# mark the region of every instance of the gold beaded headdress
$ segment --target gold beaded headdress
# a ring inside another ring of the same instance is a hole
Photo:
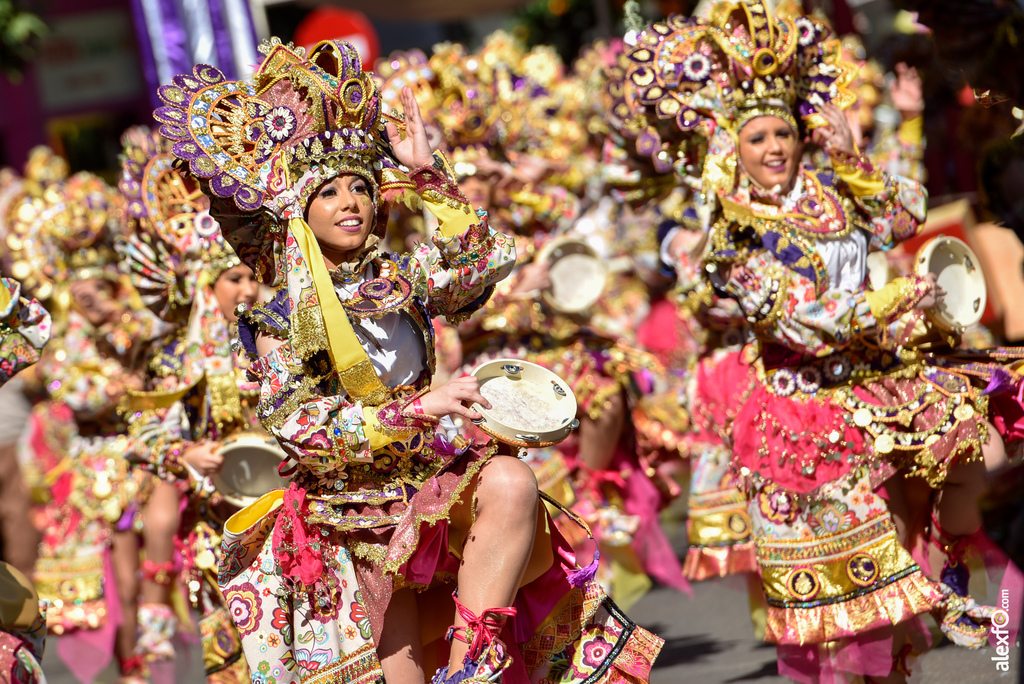
[[[308,52],[274,39],[259,47],[266,56],[250,81],[228,81],[217,68],[198,64],[191,75],[175,76],[171,85],[160,87],[159,96],[167,104],[155,111],[161,134],[174,142],[173,151],[216,197],[231,198],[242,211],[255,212],[265,209],[284,219],[303,214],[314,189],[334,177],[349,173],[361,175],[373,186],[379,229],[386,225],[387,201],[402,198],[413,186],[394,158],[387,138],[378,89],[371,76],[362,70],[358,52],[349,42],[323,41]]]
[[[808,129],[827,124],[816,108],[828,102],[846,109],[857,97],[847,88],[855,75],[855,67],[842,59],[840,44],[829,25],[805,16],[775,16],[761,0],[742,0],[715,4],[706,20],[674,16],[646,28],[629,54],[631,63],[624,80],[625,88],[632,93],[628,99],[643,130],[636,141],[639,152],[653,156],[682,154],[679,142],[695,134],[710,140],[717,134],[721,143],[729,144],[746,122],[756,117],[770,115],[780,117],[797,129],[798,122]]]
[[[98,277],[119,280],[118,259],[112,245],[120,231],[122,201],[119,194],[94,174],[79,172],[68,178],[67,163],[49,148],[37,147],[30,152],[23,180],[11,176],[0,193],[0,216],[11,274],[22,279],[26,290],[41,298],[50,297],[54,280],[61,281]]]

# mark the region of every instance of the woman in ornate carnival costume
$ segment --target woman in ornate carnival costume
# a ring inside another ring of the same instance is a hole
[[[61,636],[57,651],[77,677],[89,682],[116,652],[123,681],[135,681],[144,671],[135,650],[138,551],[135,524],[136,503],[144,498],[146,478],[130,474],[124,455],[127,444],[126,428],[115,410],[127,389],[141,385],[137,364],[139,349],[152,332],[154,320],[145,316],[135,292],[121,277],[112,243],[120,232],[120,197],[99,179],[83,172],[67,178],[67,166],[49,150],[36,150],[29,161],[50,170],[24,187],[24,194],[9,205],[7,229],[25,244],[30,240],[44,247],[49,262],[32,276],[53,275],[51,299],[58,333],[35,370],[47,397],[34,409],[32,425],[24,444],[47,498],[35,511],[37,526],[43,534],[33,580],[41,598],[48,602],[47,625],[50,633]]]
[[[150,356],[145,391],[131,393],[126,412],[131,440],[129,460],[159,477],[144,512],[143,602],[140,606],[140,649],[156,661],[174,656],[171,642],[177,621],[171,608],[171,594],[177,586],[184,590],[191,608],[199,614],[204,662],[209,683],[248,682],[249,676],[241,644],[215,578],[224,521],[238,509],[222,499],[209,480],[224,462],[216,449],[228,437],[259,429],[255,411],[259,387],[245,379],[247,359],[231,350],[239,305],[252,305],[256,300],[257,284],[252,273],[224,241],[196,181],[175,168],[170,142],[155,133],[136,128],[125,135],[120,189],[127,199],[127,212],[135,224],[135,232],[121,246],[133,283],[147,305],[176,330],[156,343]]]
[[[261,281],[281,287],[272,301],[249,310],[240,321],[241,342],[254,357],[248,373],[260,383],[259,417],[293,460],[291,488],[269,494],[227,521],[219,577],[253,673],[278,682],[424,681],[431,665],[441,665],[432,681],[645,681],[661,642],[627,620],[576,567],[574,557],[538,506],[536,481],[526,465],[498,453],[496,444],[468,445],[453,429],[447,415],[477,416],[460,402],[481,401],[475,380],[459,379],[428,392],[433,362],[431,315],[468,316],[515,263],[511,242],[474,213],[458,191],[443,158],[432,155],[411,90],[403,91],[408,136],[381,118],[378,90],[349,43],[324,42],[309,53],[271,42],[251,84],[225,81],[219,71],[203,66],[162,89],[161,132],[178,141],[173,149],[208,186],[224,235]],[[402,195],[422,197],[441,224],[431,243],[408,255],[380,255],[374,249],[388,214],[388,200]],[[448,655],[441,639],[453,615]],[[458,581],[454,602],[444,579]]]
[[[749,394],[753,375],[741,352],[746,341],[745,320],[725,302],[710,297],[702,277],[698,256],[706,237],[692,204],[693,188],[685,184],[675,187],[657,205],[661,210],[656,232],[661,242],[660,261],[674,272],[676,283],[668,298],[652,305],[652,316],[643,324],[639,336],[668,369],[658,389],[641,400],[642,411],[633,412],[642,446],[652,454],[647,463],[669,471],[671,455],[689,457],[691,473],[687,509],[689,548],[682,573],[689,581],[755,570],[749,522],[745,510],[745,499],[731,480],[728,443],[732,417]],[[633,95],[626,77],[631,62],[623,51],[607,69],[606,112],[610,133],[605,143],[605,167],[622,169],[611,175],[616,198],[634,200],[638,192],[658,199],[666,194],[666,179],[675,186],[672,161],[638,123],[629,101]],[[642,171],[647,185],[634,179]]]
[[[915,329],[937,296],[930,279],[899,279],[879,292],[866,292],[865,260],[869,246],[882,249],[913,234],[925,215],[924,193],[914,182],[881,173],[857,154],[840,108],[853,97],[846,89],[853,70],[839,58],[839,45],[826,26],[806,18],[776,18],[752,0],[716,6],[708,23],[674,17],[647,30],[630,57],[637,63],[629,75],[649,123],[668,149],[681,136],[698,135],[707,147],[701,170],[702,208],[710,213],[713,230],[706,268],[713,284],[738,302],[759,340],[763,379],[734,420],[734,465],[748,497],[761,576],[769,606],[766,638],[779,644],[784,674],[809,681],[833,667],[855,674],[898,679],[907,652],[901,626],[921,613],[936,609],[944,632],[959,643],[976,646],[984,642],[986,613],[966,595],[966,567],[960,562],[964,538],[980,528],[976,499],[984,487],[985,463],[1005,463],[1002,441],[987,416],[1009,437],[1018,408],[1007,390],[1016,388],[1021,378],[998,365],[958,363],[950,356],[928,355],[914,346]],[[931,575],[938,583],[928,580],[906,550],[915,505],[933,508]],[[831,157],[831,168],[800,165],[800,126],[810,129]]]

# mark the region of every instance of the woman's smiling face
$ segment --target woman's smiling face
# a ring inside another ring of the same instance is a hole
[[[346,174],[337,177],[323,184],[313,195],[307,210],[307,221],[325,257],[335,265],[348,260],[361,249],[373,229],[376,210],[373,201],[373,192],[369,182],[360,175]]]
[[[744,169],[752,179],[764,189],[771,190],[777,187],[783,193],[789,192],[793,186],[799,161],[801,147],[796,133],[788,122],[776,116],[759,116],[748,121],[741,130],[738,137],[738,148],[740,161]]]

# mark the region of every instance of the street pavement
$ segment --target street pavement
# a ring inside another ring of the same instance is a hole
[[[665,639],[666,643],[653,671],[652,684],[758,684],[781,683],[790,681],[777,675],[775,647],[755,641],[750,621],[745,585],[742,579],[729,578],[695,584],[692,598],[667,588],[655,588],[627,612],[637,622]],[[1010,673],[1000,674],[991,658],[995,654],[992,648],[970,651],[942,642],[919,660],[915,684],[977,684],[1016,683],[1018,679],[1019,647],[1011,649]],[[49,643],[43,665],[51,684],[76,684],[56,656],[56,644]],[[194,648],[191,663],[179,663],[179,682],[202,682],[201,666]],[[97,680],[97,684],[114,684],[116,677],[112,667]],[[685,540],[680,527],[673,536],[678,551],[683,551]],[[989,595],[999,590],[996,586],[990,586]]]

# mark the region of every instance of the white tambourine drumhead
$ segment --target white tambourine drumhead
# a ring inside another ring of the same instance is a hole
[[[538,253],[537,259],[548,263],[551,286],[541,294],[549,306],[562,313],[573,314],[583,313],[596,303],[604,290],[607,279],[607,268],[595,250],[583,241],[572,237],[563,236],[552,239]]]
[[[987,288],[977,255],[965,242],[956,238],[940,235],[924,244],[915,258],[915,270],[918,275],[932,273],[936,275],[938,285],[945,293],[940,303],[928,311],[929,316],[935,324],[946,330],[958,332],[981,321],[987,301]]]
[[[212,478],[214,485],[226,501],[240,507],[246,506],[265,494],[288,485],[288,480],[279,475],[278,468],[287,456],[273,437],[249,433],[227,439],[218,450],[224,461],[220,472]]]
[[[556,374],[536,364],[516,359],[499,359],[482,364],[471,373],[480,380],[480,392],[492,405],[492,409],[485,409],[478,404],[472,406],[484,416],[483,421],[475,421],[480,428],[496,439],[516,446],[531,448],[553,445],[565,439],[578,425],[576,418],[577,403],[571,387]]]

